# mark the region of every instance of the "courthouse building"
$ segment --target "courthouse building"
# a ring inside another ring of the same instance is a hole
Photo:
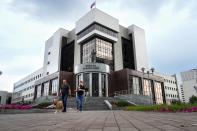
[[[83,81],[85,86],[89,89],[90,97],[112,97],[116,91],[120,93],[126,90],[128,94],[133,94],[141,96],[145,95],[151,97],[153,103],[158,104],[165,102],[164,81],[164,78],[160,76],[154,75],[154,72],[149,70],[149,65],[145,37],[145,33],[143,29],[135,25],[125,27],[119,24],[119,20],[107,14],[96,8],[94,8],[77,21],[74,29],[68,30],[61,28],[54,33],[45,43],[45,49],[43,67],[35,72],[22,79],[14,84],[13,97],[12,102],[18,102],[22,100],[32,101],[42,97],[59,95],[59,88],[61,85],[63,79],[67,79],[72,88],[72,94],[75,95],[74,90],[80,82],[78,81]]]

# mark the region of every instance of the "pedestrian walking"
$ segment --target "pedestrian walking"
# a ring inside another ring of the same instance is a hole
[[[63,84],[62,84],[60,92],[62,96],[63,108],[62,112],[66,112],[67,110],[67,101],[68,95],[71,95],[70,85],[68,83],[66,79],[64,79],[63,82]]]
[[[75,90],[77,93],[76,101],[77,103],[77,109],[78,111],[82,111],[83,101],[85,92],[85,88],[83,84],[83,81],[80,81],[80,83],[76,90]]]

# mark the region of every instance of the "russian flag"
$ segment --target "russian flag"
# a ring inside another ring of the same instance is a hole
[[[95,5],[96,7],[96,1],[94,1],[91,5],[91,10]]]

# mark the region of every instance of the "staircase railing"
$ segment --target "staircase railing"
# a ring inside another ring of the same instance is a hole
[[[114,92],[115,96],[124,95],[132,94],[133,91],[129,89],[130,90],[125,90],[115,91],[115,94]]]
[[[131,90],[122,90],[118,91],[115,91],[115,97],[120,98],[118,99],[123,99],[133,103],[137,105],[146,104],[153,104],[152,96],[150,95],[137,94],[133,94],[133,91]]]

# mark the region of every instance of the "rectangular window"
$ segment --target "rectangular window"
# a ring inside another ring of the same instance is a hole
[[[151,83],[151,81],[149,80],[144,79],[144,83],[142,84],[144,84],[143,93],[145,95],[152,96]]]
[[[47,83],[44,83],[44,96],[48,96],[49,94],[49,82],[45,82]]]
[[[37,98],[41,97],[41,85],[38,85],[37,88]]]
[[[155,98],[156,104],[163,104],[163,100],[162,91],[161,83],[159,82],[155,82],[154,86],[155,94]]]
[[[52,94],[52,95],[56,96],[58,91],[58,79],[53,79],[51,83],[52,85],[52,92],[51,90]]]
[[[140,82],[139,77],[137,77],[129,75],[129,89],[131,94],[140,94]]]
[[[92,40],[88,41],[83,44],[82,43],[81,49],[82,53],[81,55],[82,63],[92,63],[90,62],[104,63],[109,65],[111,70],[115,69],[114,68],[113,61],[113,46],[112,48],[113,44],[112,43],[99,38],[93,38]]]

